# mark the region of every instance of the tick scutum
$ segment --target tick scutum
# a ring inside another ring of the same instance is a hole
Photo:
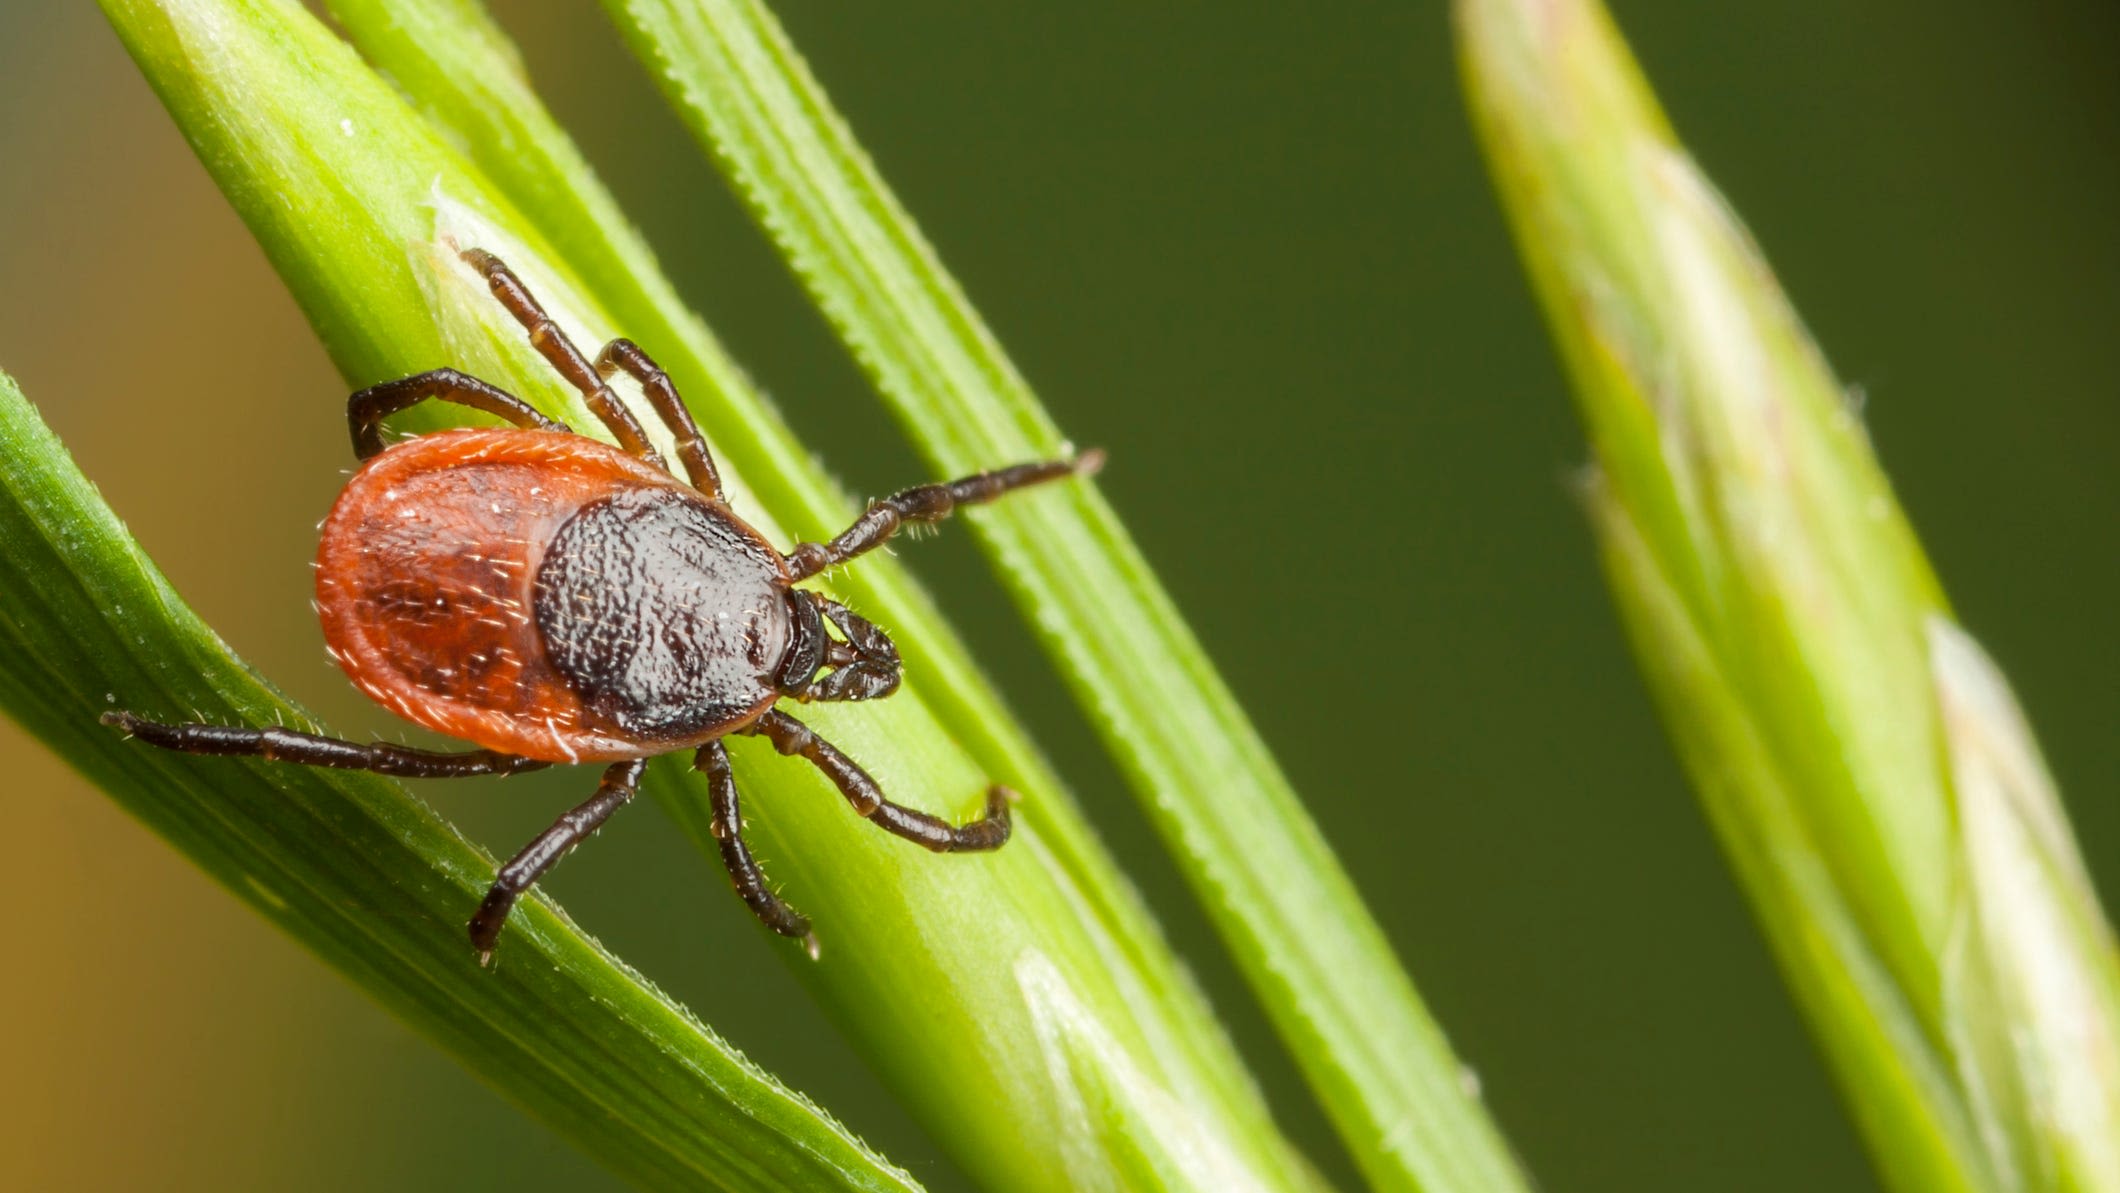
[[[791,631],[784,576],[777,553],[733,517],[680,489],[629,488],[584,506],[554,534],[535,578],[533,608],[548,660],[593,711],[638,740],[691,742],[754,715],[778,696],[770,682],[789,646]]]

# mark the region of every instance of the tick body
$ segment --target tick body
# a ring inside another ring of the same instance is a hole
[[[748,525],[670,476],[599,442],[559,432],[464,429],[422,436],[377,456],[350,481],[323,527],[316,573],[318,606],[328,650],[362,691],[411,721],[482,746],[548,762],[622,761],[700,745],[761,714],[782,695],[773,678],[796,633],[789,602],[813,599],[792,589],[784,559]]]
[[[879,546],[907,521],[933,521],[1016,488],[1094,471],[1102,456],[1030,464],[909,490],[871,504],[853,526],[828,543],[804,543],[784,555],[728,507],[704,440],[663,372],[630,341],[612,341],[592,363],[577,351],[501,261],[475,249],[465,254],[550,363],[579,389],[619,446],[580,436],[501,390],[449,369],[361,390],[348,403],[354,450],[364,460],[323,525],[316,568],[317,604],[328,651],[361,690],[402,717],[479,748],[454,755],[380,743],[365,745],[286,730],[155,722],[117,711],[103,720],[163,748],[427,777],[503,774],[580,762],[608,763],[597,792],[507,862],[468,927],[482,960],[489,959],[510,909],[533,882],[633,796],[648,757],[688,749],[709,780],[715,837],[738,892],[766,925],[817,949],[807,921],[771,892],[744,842],[738,797],[721,738],[753,733],[819,767],[861,816],[937,852],[995,849],[1008,839],[1010,792],[990,787],[984,816],[961,826],[891,802],[858,765],[777,706],[782,699],[850,701],[888,696],[900,683],[900,659],[886,632],[798,582]],[[452,401],[504,417],[513,428],[444,431],[383,448],[381,420],[424,399]],[[674,476],[608,383],[619,371],[631,375],[675,438],[685,479]]]

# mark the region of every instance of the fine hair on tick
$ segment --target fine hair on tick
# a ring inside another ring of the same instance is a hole
[[[779,706],[785,701],[861,701],[889,696],[901,683],[901,657],[885,630],[800,583],[876,548],[898,533],[1029,486],[1095,473],[1104,459],[1099,450],[910,488],[872,502],[848,529],[826,542],[802,542],[783,555],[729,507],[707,443],[669,378],[637,344],[617,338],[585,358],[501,259],[476,248],[462,252],[547,362],[576,389],[617,446],[583,436],[492,384],[445,367],[353,393],[347,413],[358,468],[320,528],[315,600],[328,652],[360,690],[401,717],[478,748],[446,753],[380,742],[364,744],[291,730],[152,721],[129,711],[107,711],[100,720],[160,748],[424,778],[514,774],[560,764],[605,763],[596,792],[505,862],[467,927],[482,964],[490,960],[512,907],[534,882],[634,796],[649,758],[686,750],[709,781],[712,833],[739,895],[763,924],[819,953],[809,921],[772,892],[744,840],[739,795],[722,739],[755,735],[815,766],[871,823],[935,852],[993,851],[1010,838],[1012,791],[990,786],[982,816],[961,825],[893,802],[858,764]],[[512,425],[436,432],[384,446],[383,420],[430,398],[474,408]],[[675,441],[680,480],[609,383],[620,372],[632,378]]]

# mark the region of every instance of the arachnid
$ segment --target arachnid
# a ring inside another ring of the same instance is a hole
[[[317,605],[329,652],[362,691],[407,719],[481,748],[461,754],[357,743],[283,729],[161,723],[114,711],[102,720],[159,747],[426,778],[511,774],[562,763],[609,762],[595,794],[508,860],[467,926],[482,961],[489,959],[510,910],[529,886],[633,796],[649,757],[686,749],[709,778],[714,834],[738,892],[764,924],[817,950],[807,920],[770,891],[744,840],[736,786],[721,738],[755,734],[817,766],[862,817],[935,852],[993,850],[1009,839],[1011,792],[990,787],[983,817],[960,826],[889,801],[861,767],[776,705],[781,701],[860,701],[889,695],[900,685],[900,656],[884,631],[823,595],[794,585],[885,543],[905,522],[931,522],[1022,487],[1095,471],[1102,453],[1019,466],[906,490],[874,503],[838,537],[781,554],[728,507],[704,439],[669,379],[637,345],[619,338],[586,360],[502,261],[475,248],[463,253],[547,360],[582,396],[619,446],[581,436],[503,390],[448,368],[356,392],[347,412],[359,468],[323,524],[316,571]],[[500,416],[514,427],[442,431],[383,446],[381,420],[430,397]],[[677,480],[608,381],[620,371],[631,376],[673,436],[688,484]]]

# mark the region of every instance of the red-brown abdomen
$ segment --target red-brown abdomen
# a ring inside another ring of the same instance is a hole
[[[317,601],[328,650],[362,691],[407,719],[483,747],[555,762],[604,761],[647,756],[673,748],[669,740],[644,741],[607,708],[593,707],[577,689],[581,677],[562,674],[550,656],[537,618],[537,579],[555,535],[587,507],[603,508],[620,495],[668,492],[672,501],[699,503],[697,496],[669,476],[600,442],[564,433],[499,429],[440,432],[404,441],[370,460],[349,482],[323,526],[317,565]],[[764,584],[779,570],[778,558],[742,524],[715,510],[751,542],[742,566]],[[771,703],[772,692],[759,685],[730,693],[751,716]]]

